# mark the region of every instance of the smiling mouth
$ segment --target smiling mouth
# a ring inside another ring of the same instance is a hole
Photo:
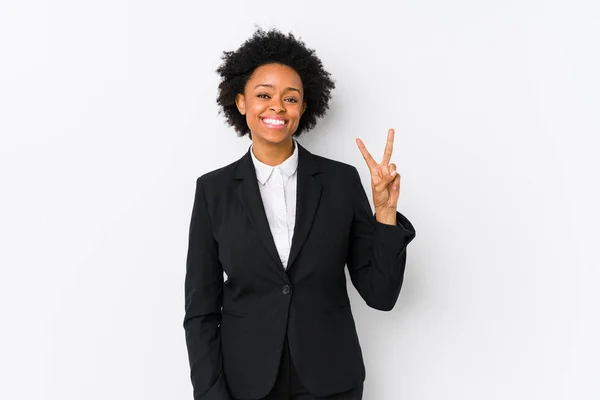
[[[267,118],[261,118],[261,120],[267,127],[276,129],[280,129],[284,127],[288,124],[288,121],[279,119],[270,118],[266,117]]]

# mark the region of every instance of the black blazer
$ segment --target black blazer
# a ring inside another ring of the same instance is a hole
[[[379,310],[390,311],[397,301],[403,280],[407,245],[415,236],[415,230],[407,218],[398,212],[396,226],[376,222],[356,167],[312,154],[298,143],[297,209],[295,227],[287,269],[283,268],[271,234],[261,198],[250,150],[238,161],[198,177],[190,225],[185,284],[185,312],[184,325],[195,399],[212,400],[261,398],[267,395],[275,382],[286,333],[294,362],[302,382],[313,395],[321,397],[348,390],[361,384],[366,379],[363,358],[350,306],[344,268],[347,264],[352,283],[369,306]],[[223,270],[229,278],[223,283]]]

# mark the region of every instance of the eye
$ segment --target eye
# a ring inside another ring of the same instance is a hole
[[[297,103],[298,101],[297,99],[293,98],[287,98],[289,99],[285,99],[293,103]]]
[[[266,98],[270,97],[268,95],[263,93],[259,93],[257,96],[257,97],[262,98]]]

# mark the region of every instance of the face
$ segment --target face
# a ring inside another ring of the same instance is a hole
[[[236,104],[240,113],[246,116],[246,121],[251,132],[253,141],[260,141],[275,144],[291,141],[292,135],[297,129],[301,116],[305,110],[306,106],[301,78],[295,70],[290,67],[279,64],[265,64],[256,69],[246,84],[244,92],[236,96]]]

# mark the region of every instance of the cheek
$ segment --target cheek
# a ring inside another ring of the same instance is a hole
[[[264,107],[260,107],[262,106],[258,103],[251,103],[247,109],[249,115],[255,116],[263,112]]]
[[[259,123],[259,116],[264,111],[261,109],[259,109],[255,106],[247,110],[246,115],[246,121],[248,125],[255,125]]]
[[[302,114],[301,109],[302,108],[295,108],[288,111],[290,118],[296,119],[300,119]]]

